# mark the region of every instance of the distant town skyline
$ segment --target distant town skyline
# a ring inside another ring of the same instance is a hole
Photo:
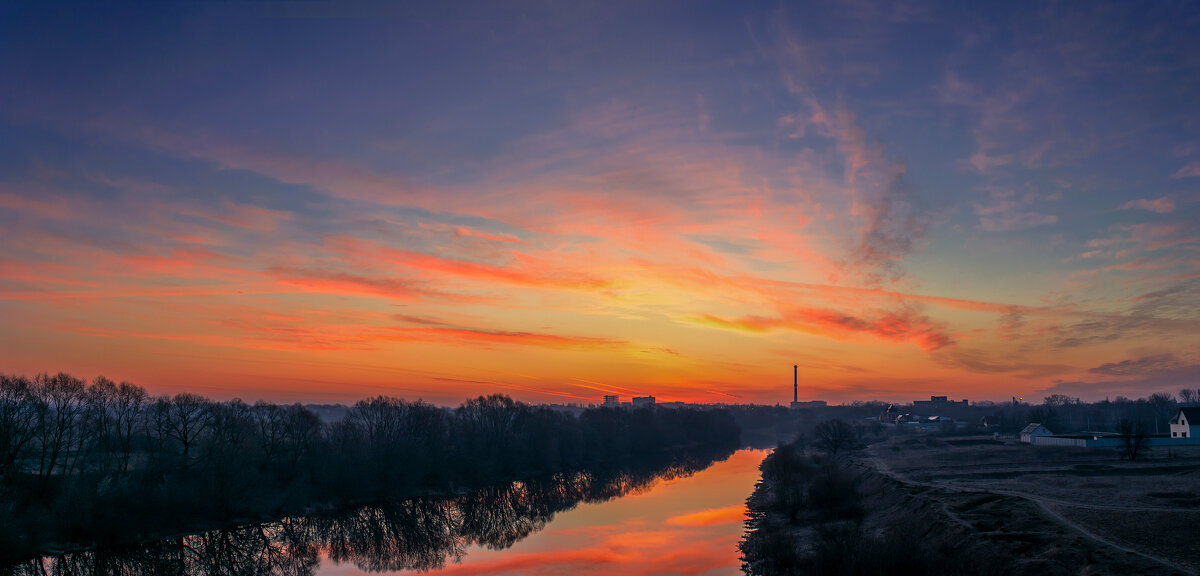
[[[341,403],[382,394],[452,405],[481,394],[502,393],[531,403],[595,403],[605,395],[654,396],[660,401],[789,404],[794,364],[800,401],[911,400],[934,395],[996,401],[1061,394],[1090,400],[1196,388],[1200,373],[1200,6],[1189,2],[1032,3],[848,2],[451,3],[311,2],[0,3],[0,369],[7,373],[64,372],[132,381],[156,393],[195,392],[215,397]]]

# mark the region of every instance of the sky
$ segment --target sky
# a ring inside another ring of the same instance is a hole
[[[1200,6],[1193,2],[613,2],[368,3],[356,2],[0,2],[0,373],[60,372],[132,381],[159,395],[188,390],[219,398],[341,403],[381,394],[453,405],[480,394],[503,393],[527,402],[594,403],[605,394],[656,396],[660,401],[787,403],[796,365],[801,399],[909,401],[934,394],[970,399],[1137,396],[1200,386]]]

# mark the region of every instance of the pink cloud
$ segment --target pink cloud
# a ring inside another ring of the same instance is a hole
[[[1002,232],[1018,230],[1057,223],[1058,219],[1056,215],[1043,213],[1033,208],[1034,203],[1039,199],[1034,195],[1030,194],[1019,195],[1013,190],[1005,188],[988,188],[988,200],[975,204],[975,210],[979,218],[980,229],[991,232]]]
[[[982,229],[993,232],[1014,231],[1039,226],[1055,224],[1059,221],[1056,215],[1040,213],[1035,211],[1004,213],[996,217],[987,216],[981,217],[979,221]]]
[[[1200,177],[1200,161],[1193,161],[1182,167],[1171,176],[1173,179],[1177,179],[1193,177]]]
[[[13,192],[5,190],[0,190],[0,209],[8,209],[23,214],[27,217],[34,216],[41,218],[62,220],[77,217],[79,213],[78,206],[68,201],[65,197],[42,190]]]
[[[1172,212],[1175,208],[1175,201],[1169,197],[1163,197],[1155,199],[1137,199],[1129,201],[1118,208],[1122,210],[1136,209],[1150,211],[1163,214]]]

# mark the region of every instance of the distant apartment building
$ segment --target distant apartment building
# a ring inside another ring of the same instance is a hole
[[[827,406],[827,402],[820,400],[813,400],[809,401],[795,401],[791,402],[790,407],[794,409],[805,408],[819,408]]]
[[[655,397],[651,395],[650,396],[640,397],[632,397],[632,406],[636,407],[647,406],[651,406],[655,405]]]
[[[968,400],[955,401],[951,402],[947,396],[931,396],[929,401],[921,400],[917,400],[913,401],[914,409],[937,410],[952,407],[964,407],[969,405]]]
[[[618,395],[604,395],[604,401],[603,406],[608,407],[620,407],[620,401]]]

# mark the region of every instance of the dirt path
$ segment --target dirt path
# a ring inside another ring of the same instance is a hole
[[[996,493],[1010,495],[1024,498],[1037,504],[1043,513],[1066,527],[1094,541],[1127,553],[1135,554],[1175,569],[1185,574],[1197,574],[1195,570],[1170,560],[1121,545],[1094,533],[1077,523],[1063,516],[1047,504],[1042,498],[1031,495],[1014,492],[996,491]]]
[[[915,480],[895,471],[872,451],[873,446],[864,450],[869,457],[865,460],[880,473],[904,485],[939,490],[1001,495],[1019,498],[1035,503],[1046,518],[1053,521],[1074,532],[1099,544],[1130,554],[1137,555],[1185,574],[1199,574],[1196,570],[1167,559],[1125,546],[1097,534],[1064,516],[1052,508],[1051,503],[1074,506],[1133,511],[1154,511],[1157,507],[1127,507],[1079,504],[1046,498],[1020,491],[951,485],[943,482],[923,482]],[[929,496],[939,503],[947,516],[956,522],[972,529],[972,525],[953,512],[947,502],[933,495]]]
[[[950,490],[965,491],[984,491],[999,494],[1004,494],[1058,505],[1118,512],[1168,512],[1172,513],[1191,512],[1200,513],[1200,510],[1176,507],[1145,505],[1100,504],[1065,500],[1057,498],[1042,496],[1025,491],[1006,489],[983,488],[971,485],[954,482],[939,481],[926,483],[915,482],[918,484],[928,486],[935,486]]]

